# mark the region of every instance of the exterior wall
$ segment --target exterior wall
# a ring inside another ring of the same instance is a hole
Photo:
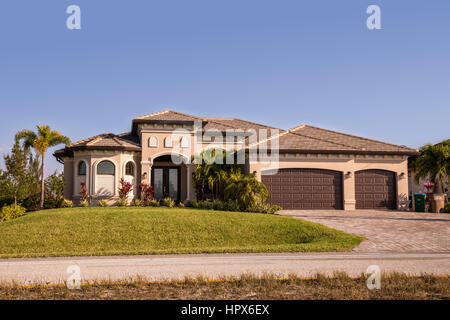
[[[373,169],[388,170],[396,173],[397,181],[397,203],[407,199],[408,193],[407,164],[407,156],[379,156],[357,155],[321,154],[285,154],[280,155],[279,168],[294,168],[323,169],[343,172],[343,188],[344,210],[355,210],[355,172],[362,170]],[[257,179],[261,182],[261,172],[276,168],[272,165],[250,161],[249,166],[249,172],[256,172]]]
[[[64,179],[65,183],[64,190],[64,197],[67,199],[72,199],[73,193],[74,174],[73,167],[73,159],[71,158],[65,158],[64,161]]]
[[[133,188],[133,198],[136,194],[140,183],[141,170],[139,165],[141,161],[140,154],[136,152],[100,151],[80,151],[74,153],[73,159],[67,158],[64,159],[64,168],[66,183],[65,197],[75,201],[80,201],[81,197],[80,192],[80,179],[77,175],[78,165],[80,161],[85,161],[87,166],[86,187],[92,205],[96,205],[100,199],[110,199],[110,204],[112,204],[118,199],[118,190],[120,178],[125,177],[125,166],[127,162],[132,161],[135,165],[135,174]],[[99,196],[97,192],[99,181],[97,174],[97,165],[104,160],[110,161],[115,165],[114,192],[113,196]]]

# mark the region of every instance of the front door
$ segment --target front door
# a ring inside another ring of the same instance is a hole
[[[169,197],[176,201],[180,201],[180,189],[179,185],[180,181],[180,172],[179,167],[152,167],[152,185],[154,188],[154,197],[156,200],[160,200],[164,198]]]

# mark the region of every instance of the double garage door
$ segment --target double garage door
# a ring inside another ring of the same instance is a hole
[[[276,174],[262,174],[262,181],[267,187],[270,194],[269,203],[279,205],[286,209],[343,209],[343,189],[342,172],[329,170],[313,169],[280,169]],[[395,208],[395,176],[392,172],[380,170],[364,170],[355,173],[356,209],[380,209],[384,208],[391,209]]]

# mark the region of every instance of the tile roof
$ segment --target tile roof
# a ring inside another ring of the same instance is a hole
[[[86,139],[73,143],[65,148],[71,150],[84,149],[116,149],[133,150],[140,151],[141,147],[137,137],[132,135],[129,132],[117,135],[110,133],[106,133],[102,134]]]
[[[322,151],[354,153],[381,153],[404,154],[417,154],[417,150],[410,148],[356,136],[329,130],[307,125],[301,125],[279,134],[279,146],[280,150],[304,151]],[[268,145],[270,148],[270,141]]]
[[[133,132],[124,133],[117,135],[110,133],[106,133],[73,143],[63,150],[58,150],[55,154],[68,151],[87,149],[108,149],[140,151],[141,147],[139,139],[134,130],[137,123],[149,121],[187,122],[198,121],[202,121],[204,131],[214,129],[224,132],[229,129],[240,129],[244,131],[251,129],[255,129],[258,136],[259,134],[259,129],[268,129],[267,147],[270,148],[270,142],[274,138],[270,137],[271,129],[278,129],[278,134],[280,151],[291,152],[313,152],[378,153],[404,154],[413,155],[418,154],[417,150],[406,147],[360,137],[307,125],[302,125],[288,130],[284,130],[248,121],[235,118],[226,118],[198,117],[170,110],[163,111],[133,118]],[[246,145],[249,146],[249,140],[247,136]],[[262,143],[259,141],[255,146]]]

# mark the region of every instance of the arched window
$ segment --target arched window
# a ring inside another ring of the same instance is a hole
[[[189,138],[184,136],[181,139],[180,144],[181,148],[188,148],[190,144]]]
[[[111,196],[115,194],[115,165],[111,161],[105,160],[100,162],[97,166],[96,189],[96,194],[102,196]]]
[[[149,138],[148,142],[148,146],[151,147],[157,147],[158,145],[158,141],[157,137],[153,136]]]
[[[84,161],[80,161],[82,162],[79,162],[78,167],[78,176],[86,176],[87,169],[86,167],[86,163]]]
[[[131,161],[127,163],[125,169],[125,175],[132,176],[134,176],[134,166],[133,161],[132,163]]]
[[[106,160],[101,162],[100,162],[97,167],[97,174],[102,175],[115,175],[115,165],[111,162]]]
[[[167,147],[173,147],[173,141],[171,136],[169,136],[165,138],[164,141],[164,146]]]

